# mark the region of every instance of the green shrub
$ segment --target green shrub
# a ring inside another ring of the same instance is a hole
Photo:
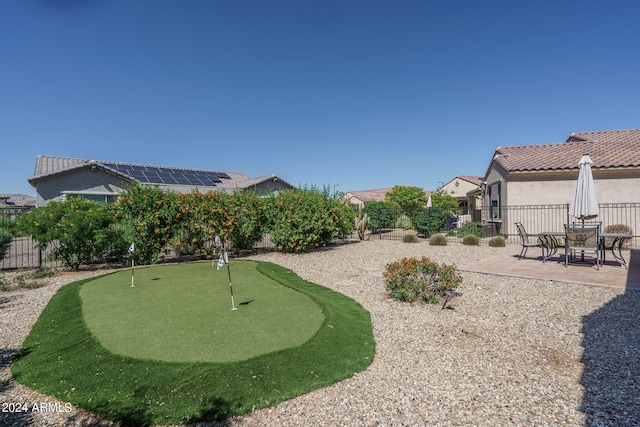
[[[418,243],[419,241],[419,239],[417,235],[412,233],[408,234],[404,234],[402,239],[404,243]]]
[[[411,216],[411,221],[414,229],[421,235],[430,236],[443,228],[445,224],[444,214],[441,213],[441,209],[437,208],[420,208],[412,211]]]
[[[434,235],[429,239],[429,244],[433,246],[446,246],[448,242],[446,237],[443,233],[439,233]]]
[[[362,212],[367,214],[369,217],[369,230],[377,230],[385,228],[391,228],[393,224],[393,219],[394,209],[390,203],[384,202],[373,201],[371,202],[367,202],[364,207]]]
[[[9,229],[5,227],[0,227],[0,260],[2,260],[8,252],[13,239],[13,235]]]
[[[457,229],[456,233],[458,237],[464,237],[468,235],[473,235],[479,238],[485,238],[485,232],[482,228],[478,227],[476,223],[472,222],[467,222]]]
[[[276,196],[267,199],[267,206],[265,212],[268,228],[272,242],[284,252],[303,252],[329,242],[336,237],[347,235],[354,229],[355,212],[348,206],[328,196],[327,192],[312,188],[310,189],[294,189],[281,192]]]
[[[505,247],[506,245],[506,241],[503,236],[498,236],[493,238],[488,241],[488,246],[493,247]]]
[[[395,228],[410,229],[412,228],[412,225],[411,220],[409,216],[405,214],[400,214],[397,218],[395,222]]]
[[[419,258],[403,258],[402,260],[386,265],[384,275],[387,291],[392,298],[402,301],[412,302],[418,300],[433,303],[438,303],[438,298],[445,295],[445,291],[454,291],[462,281],[462,277],[456,272],[455,266],[443,265],[441,266],[425,257]]]
[[[35,238],[38,242],[38,246],[43,250],[49,247],[53,248],[51,255],[54,260],[61,260],[67,267],[78,269],[80,265],[102,261],[108,248],[115,244],[113,235],[107,232],[108,228],[116,221],[112,205],[100,203],[77,197],[73,197],[68,200],[50,202],[46,205],[20,215],[16,222],[16,229]],[[122,241],[123,247],[127,243]]]
[[[4,217],[0,217],[0,229],[4,228],[5,229],[9,230],[13,235],[13,227],[15,224],[15,220],[8,218]]]
[[[161,189],[157,186],[145,186],[137,185],[126,190],[114,204],[116,211],[115,215],[124,225],[125,229],[129,230],[129,246],[133,241],[135,245],[135,262],[142,264],[150,264],[158,262],[161,251],[166,250],[170,240],[173,236],[177,227],[176,223],[180,223],[183,215],[189,218],[191,206],[181,206],[182,212],[178,211],[178,195]]]
[[[479,239],[477,236],[470,234],[463,237],[462,242],[465,245],[479,245]]]
[[[3,292],[10,291],[14,289],[12,285],[11,281],[5,278],[4,274],[0,274],[0,291]]]

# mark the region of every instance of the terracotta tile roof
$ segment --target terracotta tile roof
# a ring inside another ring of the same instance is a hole
[[[459,176],[455,177],[468,182],[475,185],[479,186],[481,185],[483,181],[483,177],[481,176],[468,176],[461,175]]]
[[[35,197],[23,194],[0,194],[0,199],[2,199],[6,205],[10,206],[19,207],[35,207],[36,201]]]
[[[383,188],[381,189],[368,190],[356,191],[351,191],[349,192],[363,202],[378,201],[385,201],[385,195],[393,188]]]
[[[606,131],[573,133],[565,143],[499,147],[495,151],[493,160],[502,166],[507,172],[578,169],[578,161],[583,154],[588,154],[593,161],[592,168],[640,167],[640,129],[631,129],[627,130],[614,130]]]

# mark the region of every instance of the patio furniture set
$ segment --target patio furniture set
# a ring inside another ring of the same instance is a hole
[[[573,223],[564,225],[564,231],[545,231],[538,233],[536,240],[531,241],[530,237],[522,223],[515,223],[523,245],[518,259],[523,259],[529,247],[540,247],[542,252],[542,261],[545,262],[555,255],[560,247],[565,247],[564,262],[566,267],[571,263],[585,263],[585,254],[593,254],[595,258],[595,265],[598,271],[606,259],[606,253],[609,248],[613,257],[620,265],[627,269],[627,263],[622,254],[623,245],[625,241],[633,238],[633,234],[619,233],[601,233],[601,223]],[[605,247],[610,243],[610,248]]]

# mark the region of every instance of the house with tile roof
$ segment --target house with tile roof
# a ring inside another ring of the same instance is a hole
[[[393,188],[381,188],[383,189],[363,190],[351,190],[343,194],[340,199],[344,203],[350,205],[355,211],[361,211],[366,203],[373,201],[384,202],[386,194]]]
[[[494,218],[501,219],[501,206],[550,205],[567,204],[571,202],[576,186],[579,170],[578,163],[583,154],[588,154],[592,160],[592,172],[595,183],[596,196],[599,203],[635,203],[640,201],[640,129],[629,129],[574,133],[563,143],[497,147],[485,174],[482,189],[482,202],[484,207],[493,206]]]
[[[26,209],[30,208],[35,207],[36,201],[35,197],[23,194],[0,194],[0,207],[9,207],[21,209]]]
[[[363,209],[365,204],[373,201],[380,202],[384,202],[386,195],[394,188],[380,188],[382,189],[364,190],[351,190],[343,194],[340,199],[341,202],[350,205],[355,210],[359,212]],[[424,191],[426,198],[432,193],[429,191]]]
[[[181,193],[217,191],[232,192],[236,190],[252,190],[259,194],[267,194],[271,192],[294,188],[291,184],[274,175],[251,178],[243,173],[141,164],[49,156],[37,156],[34,175],[27,180],[36,190],[36,206],[41,206],[52,200],[62,200],[71,195],[81,196],[93,200],[112,201],[128,187],[136,184],[157,186],[167,190]]]
[[[475,176],[459,175],[449,181],[440,187],[437,191],[442,191],[458,200],[459,206],[464,214],[470,213],[472,211],[478,206],[480,197],[479,196],[478,191],[483,182],[483,177],[479,176]]]

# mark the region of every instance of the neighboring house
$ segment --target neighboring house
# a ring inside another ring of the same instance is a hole
[[[458,200],[459,205],[465,214],[473,211],[479,204],[478,190],[482,184],[484,178],[480,176],[462,176],[457,176],[438,189],[438,191],[442,191]]]
[[[35,197],[23,194],[0,194],[0,207],[11,207],[21,209],[26,209],[30,208],[35,207],[36,203]]]
[[[509,206],[569,204],[572,200],[579,172],[578,162],[583,154],[588,154],[593,161],[592,170],[595,183],[596,196],[599,203],[635,203],[640,201],[640,129],[572,133],[565,143],[497,147],[484,178],[482,196],[483,206],[493,206],[491,217],[496,220],[503,219],[502,207]]]
[[[342,195],[340,199],[341,202],[350,205],[354,210],[359,212],[363,209],[365,204],[372,201],[384,202],[387,193],[393,189],[391,188],[381,188],[383,189],[365,190],[359,191],[351,190]]]
[[[363,190],[361,191],[351,190],[345,193],[340,197],[340,201],[351,206],[356,212],[361,212],[364,207],[367,203],[375,201],[378,202],[384,202],[386,195],[394,188],[381,188],[383,189]],[[429,196],[432,192],[424,191],[425,197]]]
[[[216,191],[232,192],[236,190],[251,189],[261,194],[295,188],[275,175],[251,178],[242,173],[140,164],[47,156],[37,156],[34,175],[27,180],[36,190],[36,205],[41,206],[52,200],[64,200],[67,196],[76,195],[95,200],[111,202],[128,187],[135,184],[148,185],[155,185],[167,190],[182,193]]]

